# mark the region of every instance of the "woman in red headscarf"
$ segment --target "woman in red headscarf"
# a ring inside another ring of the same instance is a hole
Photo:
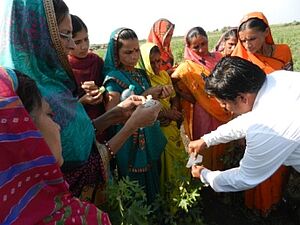
[[[160,70],[164,70],[171,74],[174,70],[173,65],[174,67],[174,59],[171,48],[170,43],[171,45],[171,39],[174,31],[175,25],[170,22],[169,20],[165,19],[159,19],[154,23],[152,29],[151,27],[150,33],[148,37],[148,42],[156,44],[158,46],[161,53],[161,58],[162,62],[160,68]]]

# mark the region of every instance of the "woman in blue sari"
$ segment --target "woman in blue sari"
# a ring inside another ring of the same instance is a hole
[[[134,94],[147,96],[151,94],[153,98],[164,98],[170,94],[168,88],[161,86],[155,87],[151,87],[145,71],[140,69],[135,68],[140,56],[139,44],[137,36],[133,30],[126,28],[120,28],[112,33],[109,42],[104,65],[104,72],[106,76],[104,84],[108,92],[106,109],[109,109],[120,103],[121,93],[131,85],[135,85]],[[117,162],[118,172],[121,177],[128,176],[133,180],[137,180],[144,189],[146,193],[148,202],[151,203],[159,192],[160,162],[160,156],[166,144],[166,140],[160,129],[159,122],[155,122],[152,126],[144,127],[146,128],[136,130],[134,134],[131,136],[117,153]],[[122,125],[118,125],[113,132],[118,132]]]
[[[75,47],[72,37],[72,28],[69,10],[65,3],[61,0],[13,0],[9,1],[0,1],[0,65],[15,69],[31,77],[37,84],[42,95],[51,107],[54,113],[53,119],[60,125],[61,129],[62,152],[64,160],[63,169],[64,176],[70,186],[70,190],[74,195],[79,196],[84,186],[91,186],[97,189],[99,185],[104,185],[107,178],[107,171],[109,160],[109,154],[115,153],[131,133],[132,126],[136,127],[144,126],[148,123],[138,124],[138,121],[145,121],[146,118],[140,120],[136,118],[127,130],[123,130],[117,134],[104,145],[99,145],[95,140],[95,129],[99,132],[114,124],[126,121],[132,113],[137,105],[142,103],[134,100],[115,108],[92,121],[86,113],[81,103],[79,103],[73,74],[67,59],[67,54],[69,50]],[[156,118],[148,120],[151,124]],[[148,112],[148,118],[152,115]]]

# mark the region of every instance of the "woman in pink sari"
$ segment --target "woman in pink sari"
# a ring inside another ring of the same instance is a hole
[[[184,115],[184,123],[185,131],[190,140],[194,140],[199,139],[202,135],[215,129],[220,125],[226,122],[231,118],[230,114],[222,109],[217,101],[213,97],[209,97],[204,90],[204,78],[209,75],[211,71],[217,63],[222,57],[220,52],[208,52],[208,38],[206,33],[202,27],[194,27],[186,34],[186,43],[184,55],[185,61],[179,65],[172,75],[177,93],[181,96],[181,103]],[[204,159],[203,164],[212,169],[223,169],[223,164],[220,159],[223,154],[225,148],[224,144],[213,147],[219,150],[208,150],[203,153]]]

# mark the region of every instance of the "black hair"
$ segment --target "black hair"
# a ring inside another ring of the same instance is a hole
[[[88,29],[84,22],[77,16],[75,15],[71,15],[72,25],[73,29],[72,33],[73,37],[75,37],[77,33],[83,30],[87,33],[88,33]]]
[[[266,74],[261,68],[249,61],[236,56],[228,56],[223,58],[216,66],[212,72],[209,77],[206,78],[205,85],[205,89],[208,94],[214,96],[219,99],[226,100],[234,100],[242,93],[257,93],[263,84],[266,78]]]
[[[191,29],[190,29],[187,34],[186,37],[186,42],[188,46],[190,45],[191,41],[192,38],[195,37],[200,36],[198,35],[208,38],[206,31],[201,27],[195,27]]]
[[[150,55],[154,54],[155,53],[159,53],[160,54],[161,53],[159,47],[156,45],[152,47],[150,51]]]
[[[69,9],[65,2],[62,0],[53,0],[54,9],[56,17],[57,22],[58,26],[63,20],[66,16],[67,15],[69,14]]]
[[[242,31],[246,30],[247,29],[256,29],[256,30],[264,32],[269,26],[262,20],[258,18],[252,18],[242,23],[239,28],[239,32]]]
[[[230,39],[232,37],[238,38],[236,37],[238,37],[237,32],[237,28],[235,28],[228,30],[224,35],[224,40],[226,41]]]
[[[137,39],[138,39],[137,35],[136,34],[132,29],[126,28],[121,28],[119,32],[118,31],[117,40],[117,51],[121,48],[123,43],[122,44],[122,40]]]
[[[16,75],[18,80],[18,87],[16,91],[17,94],[21,100],[24,106],[28,113],[32,113],[33,111],[42,107],[42,96],[37,86],[35,81],[26,75],[16,70],[13,71],[17,74]]]
[[[123,40],[126,40],[133,39],[131,40],[138,39],[138,38],[136,34],[132,29],[126,28],[120,28],[118,32],[115,34],[114,39],[114,51],[116,55],[116,59],[117,59],[115,63],[116,65],[116,67],[120,67],[121,65],[119,58],[119,51],[120,49],[123,45]]]

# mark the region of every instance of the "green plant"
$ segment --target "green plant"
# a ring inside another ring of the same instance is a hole
[[[149,219],[149,224],[174,225],[199,225],[203,224],[201,213],[202,212],[201,205],[200,191],[202,187],[202,183],[198,180],[186,181],[182,181],[181,179],[177,179],[165,184],[167,192],[164,196],[159,196],[156,200],[152,205],[152,212]]]
[[[150,206],[147,205],[147,201],[145,192],[139,185],[137,181],[130,180],[127,176],[118,181],[113,181],[112,184],[109,184],[106,191],[107,193],[107,207],[106,211],[109,213],[111,220],[112,224],[131,225],[148,225],[147,217],[151,213]]]

